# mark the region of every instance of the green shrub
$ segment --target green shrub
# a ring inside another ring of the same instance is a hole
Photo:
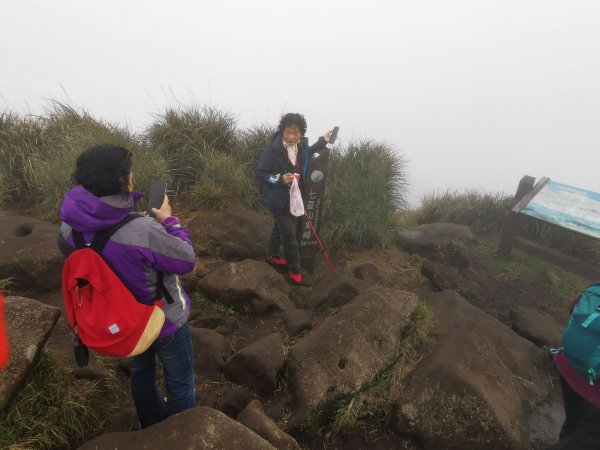
[[[392,232],[395,228],[395,212],[406,207],[406,197],[407,183],[404,159],[387,144],[367,140],[353,142],[343,151],[332,151],[330,159],[325,207],[325,224],[324,236],[329,245],[356,244],[366,246],[385,245],[389,242]]]
[[[0,449],[45,449],[68,448],[80,443],[91,433],[99,431],[104,423],[118,408],[119,394],[115,372],[107,368],[108,378],[102,380],[74,379],[49,352],[42,351],[32,367],[28,378],[16,397],[0,415]]]
[[[239,132],[239,150],[237,156],[241,163],[245,165],[249,177],[255,182],[255,173],[261,155],[265,148],[271,136],[276,132],[277,128],[267,124],[260,124]],[[256,187],[253,188],[256,190],[255,196],[259,195]]]
[[[94,145],[107,143],[122,146],[130,150],[133,155],[134,186],[137,190],[146,191],[152,180],[168,179],[167,166],[163,159],[158,155],[151,153],[143,147],[141,140],[127,129],[95,119],[84,111],[80,113],[68,106],[55,104],[45,117],[45,140],[53,146],[47,158],[38,162],[34,168],[33,186],[36,194],[35,213],[47,219],[56,219],[64,194],[73,186],[72,173],[74,172],[76,159],[82,151]],[[140,203],[142,209],[145,203]]]
[[[254,175],[255,170],[261,155],[272,135],[276,132],[277,128],[268,124],[260,124],[244,130],[239,131],[239,147],[238,156],[241,161],[247,162],[252,169],[252,175]]]
[[[32,189],[34,182],[34,168],[45,155],[47,151],[44,138],[44,127],[42,122],[39,118],[31,116],[24,117],[10,112],[6,112],[0,115],[0,207],[16,210],[26,209],[32,201]]]
[[[256,206],[258,195],[255,183],[247,164],[242,164],[233,155],[215,152],[211,152],[204,155],[204,165],[202,177],[192,189],[189,200],[194,207],[219,210],[232,203],[239,203],[249,207]]]
[[[425,195],[418,210],[416,211],[417,221],[421,223],[450,222],[467,225],[481,231],[495,231],[499,230],[506,210],[513,198],[503,193],[482,193],[472,190],[461,193],[454,191],[447,191],[440,194],[433,193]]]
[[[155,123],[148,129],[147,134],[149,145],[152,151],[161,155],[167,162],[177,193],[184,194],[201,179],[205,163],[205,158],[212,153],[236,154],[238,147],[238,140],[236,130],[236,121],[233,116],[210,107],[199,108],[192,106],[178,109],[169,108],[163,115],[159,115]]]

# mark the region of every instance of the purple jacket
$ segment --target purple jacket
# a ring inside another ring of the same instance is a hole
[[[180,283],[178,276],[191,272],[195,265],[195,255],[187,230],[181,226],[177,217],[169,217],[160,224],[154,219],[149,217],[141,217],[126,224],[115,233],[103,248],[102,255],[116,274],[139,302],[152,305],[158,296],[157,271],[164,272],[164,285],[175,301],[170,305],[163,299],[163,308],[166,319],[159,338],[165,337],[173,333],[186,323],[189,316],[190,300]],[[90,243],[96,232],[110,227],[120,221],[131,212],[135,203],[142,197],[142,193],[132,193],[127,196],[116,195],[98,198],[80,186],[76,186],[67,193],[60,211],[60,217],[63,222],[60,228],[59,247],[66,256],[74,250],[71,229],[82,232],[86,243]]]

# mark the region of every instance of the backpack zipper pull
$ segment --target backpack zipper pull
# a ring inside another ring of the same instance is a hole
[[[76,290],[77,304],[80,308],[82,305],[82,300],[80,292],[80,288],[77,286],[76,285]]]
[[[588,377],[590,386],[592,386],[594,385],[594,381],[596,378],[596,374],[594,369],[590,368],[587,372],[588,372]]]

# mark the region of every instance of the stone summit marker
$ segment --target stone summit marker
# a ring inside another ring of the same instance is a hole
[[[325,188],[330,150],[328,149],[315,154],[308,165],[304,203],[306,214],[312,223],[316,231],[317,235],[320,235]],[[300,230],[298,234],[299,247],[301,256],[301,264],[303,268],[313,274],[315,259],[320,252],[317,240],[313,233],[306,216],[302,218]]]

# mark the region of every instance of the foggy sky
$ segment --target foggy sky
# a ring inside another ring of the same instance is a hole
[[[407,159],[413,205],[426,191],[469,188],[514,193],[522,175],[542,177],[600,192],[600,4],[597,0],[403,1],[272,1],[224,2],[135,0],[83,1],[22,1],[4,1],[0,9],[0,110],[41,113],[51,98],[84,108],[98,118],[127,124],[141,132],[167,105],[188,104],[211,105],[233,113],[242,127],[263,122],[275,124],[283,112],[300,112],[306,115],[311,142],[334,125],[340,126],[340,140],[372,138],[390,143]]]

